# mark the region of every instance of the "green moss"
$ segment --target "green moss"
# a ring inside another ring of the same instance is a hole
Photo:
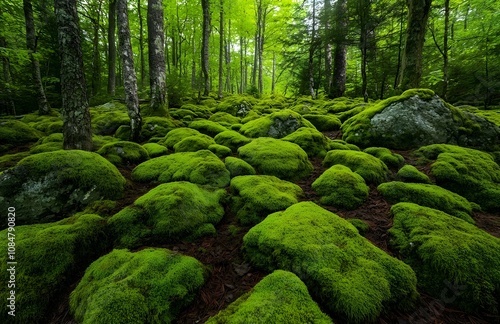
[[[88,205],[82,213],[85,214],[96,214],[106,218],[114,214],[113,209],[114,211],[117,206],[117,202],[112,200],[100,200],[92,202]]]
[[[249,164],[246,162],[238,158],[232,157],[226,157],[225,160],[225,165],[227,169],[230,173],[231,178],[242,175],[255,175],[256,173],[255,169]]]
[[[353,225],[358,231],[360,234],[364,236],[369,230],[370,228],[368,224],[364,221],[360,219],[355,218],[347,219],[347,221]]]
[[[316,157],[314,156],[324,157],[326,154],[329,147],[329,142],[327,138],[320,132],[312,128],[303,127],[290,134],[281,139],[284,141],[287,141],[298,145],[307,153],[308,157]]]
[[[324,167],[329,167],[337,164],[341,164],[346,166],[363,177],[366,182],[376,183],[380,183],[385,181],[388,175],[388,168],[381,160],[367,153],[349,150],[333,150],[328,152],[323,162]]]
[[[153,137],[159,137],[164,136],[170,131],[175,128],[181,127],[182,123],[178,121],[173,120],[169,118],[161,117],[143,117],[143,123],[141,133],[141,139],[144,141]]]
[[[457,218],[440,211],[410,203],[400,203],[391,207],[391,212],[394,216],[394,224],[390,232],[392,236],[391,245],[397,249],[407,263],[411,265],[418,277],[418,284],[425,291],[435,297],[444,300],[445,295],[448,302],[457,307],[468,312],[478,312],[485,311],[492,314],[499,314],[498,304],[500,293],[500,239],[492,236],[477,227]]]
[[[399,154],[395,153],[392,153],[389,149],[382,147],[369,147],[371,148],[366,148],[363,152],[370,154],[378,158],[388,166],[388,167],[397,168],[404,164],[404,157]]]
[[[198,135],[202,134],[196,130],[189,128],[182,127],[180,128],[174,129],[168,132],[162,144],[164,144],[168,149],[172,150],[177,143],[181,141],[181,140],[190,136]]]
[[[232,194],[231,207],[240,223],[244,225],[254,225],[258,223],[268,215],[274,212],[282,210],[298,202],[298,198],[304,194],[302,190],[299,186],[272,176],[254,175],[236,176],[231,180],[230,189]]]
[[[247,117],[242,118],[241,121],[242,124],[245,124],[253,120],[255,120],[261,117],[261,114],[253,110],[252,110],[245,116]]]
[[[228,113],[224,112],[217,112],[208,119],[211,121],[221,123],[230,124],[228,125],[236,124],[240,123],[240,118],[234,116]]]
[[[244,96],[238,95],[240,96],[227,96],[215,107],[215,111],[220,112],[225,112],[230,114],[234,116],[245,117],[252,109],[252,105],[257,102],[254,97],[248,96]]]
[[[176,153],[181,152],[194,152],[200,150],[208,149],[212,145],[216,143],[213,138],[207,135],[203,134],[199,134],[197,135],[189,136],[184,138],[174,145],[174,150]]]
[[[213,137],[220,133],[228,130],[227,128],[216,122],[211,121],[207,120],[197,120],[199,121],[194,121],[189,124],[189,128],[191,128],[197,130],[202,133],[207,135]]]
[[[239,131],[243,125],[241,124],[234,124],[232,125],[231,125],[230,129],[235,131]]]
[[[346,220],[310,202],[301,202],[290,207],[285,211],[272,214],[251,229],[244,237],[244,251],[252,264],[268,271],[279,269],[293,272],[304,281],[313,296],[322,301],[322,305],[334,314],[351,322],[364,323],[375,320],[382,311],[395,307],[406,309],[414,302],[417,297],[415,274],[409,266],[380,250],[359,234],[357,229]]]
[[[28,152],[22,152],[18,153],[12,154],[7,154],[0,156],[0,171],[3,171],[15,166],[17,163],[26,157],[30,155],[30,153]]]
[[[215,316],[209,319],[206,324],[223,324],[268,323],[285,323],[292,324],[315,323],[333,323],[331,319],[321,311],[317,304],[312,300],[304,283],[294,274],[286,271],[276,270],[271,274],[262,279],[251,291],[241,297]]]
[[[53,133],[49,135],[45,137],[44,136],[41,140],[41,143],[44,144],[52,142],[63,142],[63,134],[61,133]]]
[[[111,136],[106,136],[94,135],[92,136],[93,146],[93,151],[97,151],[105,145],[111,143],[117,142],[120,140],[116,138]]]
[[[0,297],[5,301],[10,295],[10,290],[16,290],[15,317],[15,323],[35,323],[44,318],[53,308],[53,301],[61,296],[70,284],[76,279],[75,274],[84,269],[93,260],[106,249],[107,243],[105,232],[105,222],[100,216],[87,214],[72,217],[53,223],[19,226],[15,226],[15,238],[16,250],[15,259],[18,263],[15,267],[15,287],[8,288],[10,273],[6,270],[13,265],[7,265],[7,253],[3,253],[0,257],[1,264],[0,281],[5,284],[0,285]],[[0,319],[2,323],[14,323],[13,317],[7,314],[6,301],[3,304]],[[2,230],[0,234],[7,245],[7,230]],[[21,216],[17,212],[15,216]]]
[[[362,105],[357,105],[350,109],[339,114],[338,115],[339,119],[342,123],[346,121],[350,118],[359,114],[371,107],[371,105],[361,104]]]
[[[183,110],[192,112],[188,115],[194,118],[209,118],[211,114],[211,110],[208,106],[203,104],[201,105],[187,104],[183,104],[180,109],[176,109],[179,111],[179,110]],[[184,117],[183,115],[181,118]]]
[[[241,158],[254,167],[256,171],[262,174],[273,175],[281,179],[291,181],[302,178],[312,173],[313,167],[307,156],[307,153],[301,149],[298,145],[280,140],[269,138],[259,138],[246,145],[239,148],[238,152]]]
[[[112,135],[116,132],[119,127],[123,125],[128,126],[130,123],[130,119],[127,114],[125,106],[117,103],[117,107],[109,109],[103,108],[90,108],[92,129],[94,134],[101,135]]]
[[[77,287],[70,295],[70,308],[76,320],[81,323],[138,323],[171,323],[183,307],[187,306],[194,298],[198,290],[203,286],[206,276],[206,271],[201,263],[192,257],[184,256],[166,249],[149,248],[134,253],[124,250],[116,249],[92,263]]]
[[[348,167],[341,165],[334,165],[327,170],[312,183],[312,187],[321,198],[320,202],[325,205],[329,205],[346,209],[355,209],[364,203],[368,197],[369,189],[364,180],[360,175],[352,171]]]
[[[120,126],[119,126],[114,135],[117,139],[125,141],[129,140],[131,135],[131,129],[129,125],[122,125]]]
[[[211,185],[217,187],[224,187],[228,185],[230,180],[229,172],[225,167],[224,163],[214,154],[207,150],[202,150],[195,152],[191,152],[177,153],[152,159],[137,166],[132,173],[132,179],[135,181],[145,182],[152,181],[166,182],[177,181],[189,181],[193,183],[204,185]]]
[[[194,239],[198,238],[200,228],[209,226],[212,232],[215,232],[214,225],[220,221],[224,214],[224,209],[220,203],[221,199],[225,196],[225,191],[220,189],[214,191],[203,188],[195,184],[183,181],[162,184],[151,190],[146,194],[135,201],[133,206],[124,209],[113,216],[108,222],[117,246],[131,248],[136,247],[141,244],[174,242],[183,239]]]
[[[36,145],[31,147],[29,152],[31,153],[29,154],[34,154],[46,152],[50,152],[60,150],[64,149],[63,148],[63,143],[61,142],[47,142],[47,143]]]
[[[330,140],[329,143],[329,150],[347,150],[362,151],[356,145],[352,144],[350,144],[342,140],[336,139],[334,140]]]
[[[213,144],[209,146],[208,149],[209,150],[215,154],[220,158],[223,158],[232,154],[232,150],[228,147],[221,145],[217,144]]]
[[[495,211],[500,211],[500,177],[500,166],[496,163],[491,155],[481,151],[450,145],[431,145],[423,147],[416,152],[432,160],[437,159],[431,166],[431,173],[436,179],[436,183],[440,186],[457,193],[466,198],[470,201],[479,204],[484,210]]]
[[[0,145],[14,146],[28,143],[35,142],[40,138],[42,134],[25,123],[17,120],[0,120]]]
[[[470,215],[472,214],[472,207],[468,200],[459,195],[438,186],[429,184],[409,183],[395,181],[393,182],[384,183],[378,186],[377,190],[391,203],[406,202],[414,203],[443,211],[449,214],[462,219],[473,224],[474,222]]]
[[[97,153],[104,157],[112,163],[116,165],[137,164],[149,159],[149,156],[147,152],[142,146],[138,144],[133,142],[123,141],[118,141],[120,142],[111,143],[104,145]]]
[[[293,111],[287,109],[285,110],[273,113],[248,122],[241,127],[240,132],[246,136],[251,138],[264,137],[282,138],[302,127],[307,127],[315,129],[313,125],[299,114]]]
[[[142,146],[147,152],[150,158],[151,157],[152,158],[160,156],[165,155],[168,153],[168,149],[164,146],[156,143],[145,143],[147,144],[143,144]]]
[[[18,211],[17,225],[51,221],[61,218],[81,209],[93,201],[101,199],[117,199],[121,197],[124,190],[125,180],[116,167],[98,154],[79,150],[63,150],[37,154],[29,156],[20,161],[17,166],[4,172],[0,177],[0,206],[6,210],[8,206],[15,206]]]
[[[341,122],[338,118],[338,117],[331,115],[320,115],[310,114],[306,114],[302,116],[314,125],[318,131],[334,131],[339,130],[341,126]]]
[[[227,130],[225,131],[220,133],[215,136],[214,139],[217,144],[223,145],[230,148],[231,150],[236,151],[240,147],[249,143],[251,140],[237,132],[233,130]]]
[[[398,171],[396,175],[398,179],[405,182],[424,183],[429,184],[432,182],[431,181],[427,175],[421,172],[415,167],[411,165],[405,165]]]

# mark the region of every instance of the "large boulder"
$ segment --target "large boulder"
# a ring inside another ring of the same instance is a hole
[[[500,137],[500,128],[483,118],[463,111],[448,104],[430,90],[424,89],[413,89],[405,92],[400,96],[392,97],[364,110],[350,118],[342,125],[343,139],[351,143],[363,146],[381,146],[394,149],[409,149],[436,143],[445,143],[476,147],[480,149],[486,149],[491,150],[493,146],[498,145]]]
[[[314,125],[298,113],[291,110],[285,109],[257,119],[248,122],[241,127],[240,132],[246,136],[252,138],[263,137],[282,138],[294,132],[302,127],[307,127],[315,129]]]
[[[52,221],[72,214],[94,201],[102,199],[118,199],[123,195],[125,180],[116,167],[104,158],[98,154],[79,150],[61,150],[57,151],[37,154],[25,158],[19,162],[17,166],[6,171],[0,175],[0,208],[5,211],[10,206],[15,206],[18,212],[17,225]],[[5,227],[3,223],[0,227]]]

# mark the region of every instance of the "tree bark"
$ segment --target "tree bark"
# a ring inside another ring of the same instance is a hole
[[[393,88],[395,89],[398,87],[400,80],[401,63],[402,59],[403,36],[403,25],[404,27],[403,20],[405,12],[404,8],[405,8],[404,2],[402,5],[400,19],[400,26],[399,39],[398,54],[398,58],[396,74]]]
[[[37,94],[38,110],[40,115],[45,115],[50,112],[50,108],[48,104],[42,82],[41,77],[39,62],[34,55],[36,52],[36,36],[32,5],[31,0],[23,0],[23,6],[25,18],[27,47],[29,52],[29,56],[31,61],[32,67],[32,73],[34,84]]]
[[[12,110],[12,114],[16,117],[16,109],[15,104],[13,98],[12,92],[9,87],[11,82],[10,66],[10,62],[8,57],[6,55],[2,55],[3,75],[4,80],[5,84],[5,90],[7,94],[8,99],[8,104],[10,104]],[[0,47],[5,47],[6,49],[7,45],[5,37],[1,36],[0,36]],[[0,14],[2,13],[0,7]]]
[[[116,0],[109,0],[108,27],[108,85],[107,90],[109,95],[113,96],[115,95],[116,83],[116,42],[115,38],[116,28]]]
[[[100,35],[99,35],[102,1],[99,1],[97,12],[97,17],[91,20],[94,26],[92,43],[93,49],[92,69],[91,92],[91,96],[97,95],[100,90],[101,84],[101,63],[99,49],[99,41]]]
[[[229,92],[233,93],[233,89],[231,83],[231,19],[229,19],[228,22],[228,35],[225,48],[225,56],[226,62],[225,60],[226,68],[226,90]],[[230,2],[229,4],[229,10],[231,9]]]
[[[209,0],[201,0],[202,7],[203,13],[203,32],[202,43],[201,66],[204,79],[204,90],[203,95],[208,97],[210,89],[209,61],[209,41],[211,25],[211,16],[210,11]]]
[[[448,40],[449,23],[450,5],[450,0],[445,0],[445,21],[443,41],[443,86],[442,97],[445,101],[447,99],[448,81]]]
[[[91,121],[90,117],[83,63],[83,59],[80,36],[80,30],[77,12],[76,0],[55,0],[54,5],[55,12],[58,29],[58,36],[59,46],[61,53],[61,80],[62,102],[63,134],[63,145],[64,149],[77,149],[90,151],[92,148],[92,140]]]
[[[244,72],[244,58],[243,54],[244,48],[244,40],[242,36],[240,36],[240,89],[239,93],[242,94],[244,91],[244,79],[245,75]]]
[[[325,31],[326,35],[325,40],[325,76],[326,74],[325,81],[325,92],[329,95],[332,83],[332,47],[330,39],[331,19],[330,21],[331,9],[331,5],[330,0],[324,0],[325,24]]]
[[[139,104],[137,92],[137,80],[134,68],[133,54],[131,45],[129,24],[128,15],[127,0],[117,0],[117,18],[119,42],[119,50],[122,64],[122,71],[125,94],[125,100],[131,127],[130,138],[133,141],[137,141],[140,135],[142,120],[139,108]]]
[[[218,83],[219,81],[218,88],[218,98],[222,100],[223,82],[223,66],[224,44],[224,14],[223,10],[224,2],[223,0],[220,0],[219,4],[220,8],[220,13],[219,18],[220,22],[219,27],[219,34],[220,38],[219,45],[219,65],[218,78],[219,76]]]
[[[399,88],[402,90],[419,87],[422,75],[423,49],[425,38],[425,33],[431,5],[432,0],[408,0],[407,3],[409,12],[408,13],[408,22],[406,36],[405,48],[403,54],[400,82]]]
[[[309,88],[311,97],[313,100],[317,98],[316,97],[314,89],[314,64],[315,42],[315,36],[316,10],[316,2],[317,1],[313,0],[312,5],[313,5],[312,20],[312,27],[311,42],[309,50],[308,66],[309,80]]]
[[[140,88],[143,89],[144,87],[144,81],[146,73],[145,72],[145,64],[144,43],[144,34],[143,19],[141,7],[141,0],[138,0],[137,5],[139,24],[139,38],[140,60]],[[148,1],[148,5],[149,7],[149,3]]]
[[[152,111],[157,112],[161,115],[165,114],[168,115],[167,88],[166,87],[166,69],[164,51],[164,26],[163,7],[162,0],[148,0],[148,13],[147,17],[148,23],[148,35],[149,57],[150,91],[151,100],[150,105]]]
[[[267,6],[263,8],[261,3],[261,16],[262,14],[261,23],[259,40],[258,63],[258,87],[259,95],[262,95],[263,91],[263,55],[265,36],[266,23],[267,11]]]
[[[334,64],[333,81],[330,96],[332,98],[342,97],[345,91],[347,58],[347,48],[346,41],[348,24],[347,7],[347,0],[338,0],[336,7],[336,28],[335,32],[336,34],[335,41]]]
[[[275,81],[276,69],[276,54],[274,50],[273,53],[273,57],[272,74],[272,78],[271,93],[274,94],[275,92],[275,85],[276,79]]]

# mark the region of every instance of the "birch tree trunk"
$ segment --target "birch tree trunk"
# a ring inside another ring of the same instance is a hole
[[[166,82],[166,71],[164,51],[164,26],[163,7],[162,0],[148,0],[148,13],[147,17],[148,25],[149,66],[150,82],[150,93],[151,99],[150,106],[152,111],[159,115],[168,115],[168,108]]]
[[[223,12],[224,1],[220,0],[219,4],[220,8],[220,14],[219,18],[220,22],[219,27],[219,34],[220,38],[219,45],[219,62],[218,83],[219,81],[218,88],[218,96],[219,100],[222,99],[223,83],[223,66],[224,44],[224,10]]]
[[[203,13],[203,30],[202,45],[201,66],[204,79],[204,89],[203,96],[209,96],[210,86],[209,63],[209,41],[211,25],[211,17],[210,13],[209,0],[201,0],[202,7]]]
[[[325,0],[324,4],[325,20],[325,32],[326,34],[325,45],[325,92],[329,95],[332,83],[332,47],[330,37],[331,22],[330,18],[331,12],[331,5],[330,0]]]

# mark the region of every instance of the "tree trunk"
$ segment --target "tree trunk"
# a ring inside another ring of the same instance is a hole
[[[219,45],[219,65],[218,78],[219,76],[218,83],[219,81],[218,88],[218,96],[219,100],[222,99],[223,83],[223,66],[224,44],[224,21],[223,23],[224,15],[223,11],[224,1],[220,0],[219,4],[220,8],[220,14],[219,18],[220,22],[219,27],[219,34],[220,38]]]
[[[125,100],[130,120],[131,129],[130,136],[131,141],[137,141],[139,137],[141,129],[142,119],[140,114],[138,97],[137,92],[137,80],[134,68],[133,54],[131,45],[128,13],[127,0],[117,0],[117,18],[119,42],[119,49],[122,65],[122,71],[125,94]]]
[[[316,13],[315,8],[316,4],[316,0],[313,0],[312,5],[313,5],[312,20],[312,27],[311,42],[309,50],[308,66],[309,80],[309,88],[311,97],[313,100],[317,98],[316,97],[314,89],[314,64],[315,42],[315,33]]]
[[[59,48],[61,52],[61,80],[62,102],[63,134],[63,145],[64,149],[77,149],[90,151],[92,148],[92,135],[91,124],[84,71],[82,50],[81,46],[79,22],[77,12],[76,0],[55,0],[54,5],[55,12],[58,29],[58,34]]]
[[[445,21],[443,41],[443,86],[442,97],[445,101],[447,98],[448,82],[448,32],[449,28],[450,0],[445,0]]]
[[[225,48],[225,54],[226,62],[225,60],[226,68],[226,90],[229,92],[233,93],[233,90],[231,84],[231,19],[229,19],[228,22],[228,35]],[[230,9],[230,3],[229,5],[229,11]]]
[[[145,64],[144,43],[144,34],[143,19],[141,7],[141,0],[138,0],[137,6],[139,23],[139,38],[140,60],[140,88],[144,90],[144,82],[146,73],[145,72]],[[149,5],[149,0],[148,2],[148,7]],[[149,8],[148,11],[149,13]]]
[[[261,21],[260,34],[259,41],[258,62],[258,87],[259,94],[260,96],[263,92],[263,53],[264,47],[265,33],[266,21],[267,11],[267,7],[263,8],[262,9],[262,4],[261,7],[261,14],[262,16]]]
[[[33,54],[36,53],[36,44],[37,40],[36,37],[34,20],[33,15],[33,10],[31,0],[23,0],[23,5],[25,18],[27,47],[29,52],[29,56],[31,61],[32,67],[32,71],[33,79],[37,94],[38,110],[40,115],[44,115],[48,114],[50,110],[46,97],[42,82],[41,77],[39,62]]]
[[[164,52],[164,26],[163,7],[162,0],[148,0],[148,12],[147,16],[148,28],[149,65],[150,83],[150,98],[151,96],[150,106],[152,111],[159,115],[168,115],[167,89],[166,86],[166,70]]]
[[[404,9],[405,7],[404,2],[401,9],[400,22],[399,45],[398,48],[398,58],[396,74],[393,87],[395,90],[398,86],[400,81],[401,62],[402,58],[403,38],[403,20],[405,12]]]
[[[244,46],[244,41],[242,36],[240,36],[240,87],[239,92],[241,95],[244,91],[244,58],[243,54]]]
[[[422,75],[422,59],[425,33],[432,0],[408,0],[407,4],[409,9],[407,30],[406,35],[406,39],[402,62],[400,82],[400,89],[405,90],[419,87]]]
[[[330,18],[331,12],[331,5],[330,0],[325,0],[324,4],[325,20],[325,32],[326,34],[325,41],[325,91],[328,95],[330,93],[332,82],[332,49],[330,37],[331,22]]]
[[[203,27],[202,48],[201,63],[202,71],[204,79],[204,90],[203,95],[208,97],[210,90],[210,86],[209,63],[209,41],[211,25],[211,17],[210,13],[209,0],[201,0],[202,7],[203,11]]]
[[[254,51],[254,60],[251,75],[251,85],[252,87],[257,88],[257,78],[258,62],[258,58],[260,49],[261,31],[262,23],[261,25],[262,15],[262,7],[261,0],[257,0],[257,23],[255,35],[254,46],[255,44]]]
[[[107,87],[108,92],[111,96],[115,96],[116,82],[116,42],[115,38],[116,24],[116,0],[109,0],[108,27],[108,89]]]
[[[347,7],[347,0],[338,0],[336,7],[336,34],[334,60],[334,64],[333,81],[330,96],[332,98],[342,97],[345,91],[347,58],[347,48],[346,41],[348,24]]]
[[[97,10],[97,17],[91,20],[94,26],[92,43],[93,47],[92,72],[91,96],[97,95],[100,90],[101,84],[101,63],[99,49],[99,40],[100,36],[99,32],[100,26],[100,17],[101,11],[102,1],[99,1],[99,6]]]
[[[275,92],[275,85],[276,79],[275,81],[276,69],[276,54],[274,50],[273,53],[273,57],[272,74],[272,78],[271,93],[274,94]]]
[[[12,113],[15,117],[16,115],[16,111],[15,104],[13,98],[12,92],[10,89],[11,78],[10,69],[10,62],[7,56],[2,54],[3,75],[8,101],[12,109]],[[7,47],[7,43],[6,42],[5,37],[1,36],[0,37],[0,47],[6,48]],[[0,14],[2,13],[0,7]]]

